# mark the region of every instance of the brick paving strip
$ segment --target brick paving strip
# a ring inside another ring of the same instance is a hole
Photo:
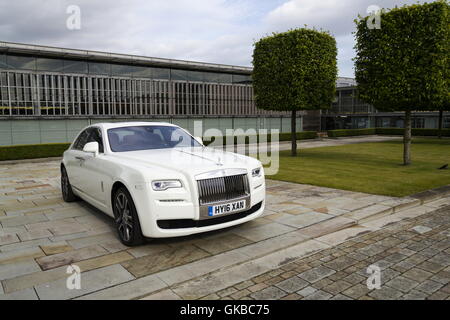
[[[0,299],[67,299],[78,298],[133,299],[145,297],[155,298],[203,298],[222,290],[231,294],[220,294],[234,299],[250,297],[250,293],[261,291],[272,286],[269,291],[279,296],[281,288],[259,282],[245,282],[254,277],[280,268],[295,260],[330,248],[352,237],[379,229],[387,223],[418,216],[450,203],[450,198],[444,198],[450,190],[444,188],[405,198],[395,198],[268,180],[267,207],[263,217],[243,225],[211,233],[182,238],[154,240],[140,247],[128,248],[121,245],[115,233],[112,220],[83,202],[65,204],[60,197],[58,161],[30,163],[24,162],[0,166]],[[66,290],[67,264],[77,264],[82,271],[82,290]],[[296,288],[308,279],[293,278],[301,284],[288,281],[286,285]],[[427,250],[426,244],[416,244],[416,249]],[[380,246],[366,250],[381,251]],[[361,252],[352,259],[368,254]],[[244,284],[236,285],[242,282],[252,285],[244,288]],[[307,285],[305,294],[312,291]],[[332,271],[321,269],[325,273]]]

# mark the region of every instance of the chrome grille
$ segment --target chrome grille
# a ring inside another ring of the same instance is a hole
[[[247,174],[240,174],[242,175],[237,175],[213,178],[201,180],[198,180],[199,197],[200,205],[230,200],[240,198],[249,195],[249,186]]]

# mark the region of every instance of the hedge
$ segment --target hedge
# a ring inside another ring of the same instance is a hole
[[[347,129],[333,130],[329,130],[327,133],[329,138],[344,137],[351,136],[370,135],[374,135],[377,129],[373,128],[369,128],[367,129]]]
[[[54,144],[24,145],[10,146],[0,146],[0,161],[27,159],[32,159],[54,157],[62,157],[64,151],[68,149],[71,143],[56,143]],[[297,132],[297,139],[301,140],[304,139],[312,139],[317,138],[317,133],[312,131]],[[281,133],[279,137],[279,141],[290,141],[290,133]],[[209,144],[214,140],[210,139],[204,138],[205,145]],[[248,135],[245,139],[245,143],[249,144],[249,138]],[[237,137],[235,137],[235,145],[237,142]],[[268,139],[270,142],[270,135],[268,135]]]
[[[317,138],[317,132],[313,131],[305,131],[301,132],[296,132],[297,140],[302,140],[313,139]],[[291,141],[291,133],[280,133],[279,136],[279,141]],[[207,137],[203,138],[205,146],[206,145],[208,145],[215,141],[215,138],[214,138]],[[245,142],[245,144],[249,144],[250,137],[252,137],[254,142],[256,136],[252,135],[254,136],[244,136]],[[242,140],[242,136],[235,136],[234,139],[234,145],[238,144],[238,139],[240,143]],[[226,137],[221,138],[223,139],[223,145],[225,145],[227,140],[229,137],[224,136]],[[267,135],[267,142],[271,141],[271,134]],[[257,135],[255,140],[259,141],[259,135]]]
[[[329,130],[327,133],[329,138],[343,137],[350,136],[371,135],[375,134],[380,135],[404,135],[404,128],[369,128],[367,129],[351,129]],[[438,129],[412,129],[412,135],[415,136],[434,136],[434,137],[438,136]],[[442,129],[442,136],[450,137],[450,129]]]
[[[0,161],[10,160],[27,159],[45,158],[52,157],[61,157],[66,149],[67,150],[70,145],[69,143],[56,143],[54,144],[25,145],[9,146],[4,146],[0,147]]]
[[[376,128],[376,134],[383,135],[403,135],[404,133],[404,129],[402,128]],[[412,135],[415,136],[438,136],[438,134],[439,130],[437,129],[418,129],[420,128],[414,129],[413,127],[412,131]],[[450,129],[442,129],[442,136],[449,137],[450,137]]]

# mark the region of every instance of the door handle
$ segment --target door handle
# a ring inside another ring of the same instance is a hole
[[[86,159],[84,157],[78,156],[74,158],[78,159],[76,160],[85,161]]]

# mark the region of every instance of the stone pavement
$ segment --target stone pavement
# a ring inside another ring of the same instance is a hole
[[[69,204],[62,202],[59,187],[59,161],[29,163],[0,164],[0,299],[70,299],[77,298],[134,299],[148,296],[153,293],[163,297],[201,298],[212,293],[211,289],[218,288],[225,289],[238,283],[275,268],[280,264],[329,247],[345,238],[373,230],[378,227],[375,219],[382,217],[395,221],[409,215],[402,210],[414,213],[433,209],[428,205],[420,206],[420,200],[413,198],[393,198],[319,187],[267,180],[267,206],[263,217],[242,225],[209,233],[180,238],[150,240],[148,244],[133,248],[124,247],[117,238],[112,219],[82,201]],[[81,268],[81,290],[68,290],[66,286],[67,268],[71,263]],[[213,277],[206,293],[201,279],[213,273],[225,273],[219,281]],[[192,290],[188,285],[197,282],[198,290]],[[443,206],[448,199],[434,201]]]
[[[423,210],[414,212],[408,209],[404,211],[404,219],[397,222],[390,216],[368,222],[363,226],[375,228],[385,226],[375,231],[367,232],[303,258],[285,261],[279,267],[224,288],[210,293],[201,299],[229,299],[259,300],[277,299],[288,300],[391,300],[396,299],[419,300],[450,300],[450,198],[428,203],[432,211]],[[164,290],[149,296],[144,299],[179,299],[192,290],[199,292],[202,285],[210,285],[217,276],[213,274],[206,279],[198,279],[195,283]],[[367,268],[373,264],[381,269],[381,279],[380,288],[368,289],[367,282],[369,275]],[[340,235],[320,237],[316,240],[327,243],[333,238],[339,242]],[[439,208],[444,202],[447,206]]]

